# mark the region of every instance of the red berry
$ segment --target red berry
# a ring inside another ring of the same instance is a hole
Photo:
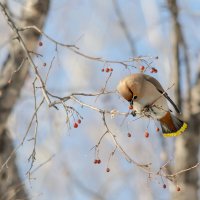
[[[78,124],[76,123],[74,123],[74,128],[78,128]]]
[[[107,67],[105,71],[108,72],[111,70],[108,68]]]
[[[131,133],[128,133],[128,137],[131,137]]]
[[[39,46],[43,46],[43,44],[40,40],[39,45]]]
[[[96,158],[94,161],[94,164],[97,164],[98,162],[98,160]]]
[[[140,68],[141,71],[144,71],[145,69],[144,65],[143,67],[142,65]]]
[[[98,161],[97,159],[97,163],[100,164],[101,162],[100,158]]]
[[[106,172],[110,172],[110,168],[108,168],[107,167]]]
[[[104,68],[100,71],[104,72]]]
[[[113,68],[110,68],[111,73],[113,70]]]
[[[160,129],[157,127],[156,130],[158,133]]]
[[[151,69],[150,73],[154,73],[154,71],[155,70]]]
[[[131,105],[129,105],[129,109],[132,110],[133,108],[133,106]]]
[[[145,131],[145,137],[148,138],[149,136],[149,135],[148,131]]]
[[[163,184],[163,188],[165,189],[166,188],[166,184]]]
[[[78,119],[77,123],[78,122],[79,125],[81,123],[81,119]]]
[[[156,68],[152,67],[151,69],[151,73],[157,73],[158,71]]]
[[[46,65],[46,63],[43,63],[44,68]]]
[[[178,193],[181,189],[180,187],[177,187],[177,188]]]

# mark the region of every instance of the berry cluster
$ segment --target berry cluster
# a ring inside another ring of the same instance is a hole
[[[158,71],[156,68],[152,67],[150,71],[150,73],[157,73]],[[149,67],[145,68],[144,66],[140,66],[140,71],[143,72]]]
[[[108,72],[106,73],[111,72],[113,71],[113,68],[104,68],[100,71],[104,72]]]
[[[100,164],[101,162],[101,160],[99,159],[95,159],[94,162],[94,164]]]
[[[81,119],[78,119],[78,121],[74,123],[74,128],[78,128],[78,126],[81,122]]]

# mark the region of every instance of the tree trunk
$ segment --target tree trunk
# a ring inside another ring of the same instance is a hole
[[[177,171],[191,167],[198,163],[199,144],[200,138],[200,123],[199,125],[200,119],[200,73],[196,84],[192,89],[192,99],[191,97],[192,105],[192,112],[190,118],[188,122],[189,127],[187,132],[185,132],[182,136],[177,138],[176,140],[175,149],[175,159],[176,161],[175,166],[175,170]],[[191,170],[186,173],[183,173],[181,177],[179,178],[178,183],[180,183],[182,190],[180,193],[175,191],[173,193],[173,199],[176,200],[187,200],[189,199],[194,200],[198,200],[198,188],[199,190],[198,182],[198,178],[199,176],[198,171],[199,167],[195,169]]]
[[[188,109],[184,115],[188,117],[188,130],[180,136],[176,138],[175,147],[175,164],[174,171],[179,171],[193,166],[198,163],[198,158],[200,135],[200,123],[199,125],[200,117],[200,74],[198,75],[196,85],[192,88],[192,95],[187,102],[186,108],[190,108],[192,104],[192,111]],[[172,26],[173,36],[173,64],[175,88],[175,94],[177,105],[182,109],[182,102],[183,98],[181,94],[181,85],[180,62],[180,52],[181,44],[183,48],[187,48],[184,41],[183,35],[179,21],[178,17],[179,15],[179,10],[176,0],[167,0],[169,11],[172,17],[172,21],[173,27]],[[197,168],[182,174],[177,183],[181,189],[181,193],[174,190],[172,195],[172,199],[177,200],[187,200],[189,199],[194,200],[198,200],[198,173]],[[183,49],[185,53],[185,65],[189,65],[188,56],[185,49]],[[187,95],[191,95],[191,91],[190,90]],[[190,89],[190,83],[191,82],[187,83]]]
[[[11,43],[8,56],[2,67],[0,75],[0,167],[4,164],[10,154],[14,149],[13,143],[6,126],[7,121],[10,114],[16,102],[19,97],[21,89],[23,86],[29,70],[29,64],[27,60],[24,52],[20,45],[18,40],[16,40]],[[13,155],[10,160],[7,167],[1,168],[0,175],[0,200],[24,199],[28,199],[28,196],[23,185],[18,172],[15,157],[15,155]],[[49,0],[28,0],[22,11],[22,18],[20,19],[20,23],[15,22],[16,25],[21,27],[29,25],[35,25],[39,28],[42,28],[44,24],[49,8]],[[28,50],[35,51],[38,43],[39,35],[32,31],[28,31],[22,33],[23,38]],[[0,2],[0,6],[2,13],[8,12]],[[23,65],[13,76],[12,73],[17,70],[23,62]],[[12,76],[12,82],[10,83],[11,75]],[[7,18],[5,15],[5,21]]]

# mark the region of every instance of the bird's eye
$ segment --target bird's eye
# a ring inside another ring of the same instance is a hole
[[[133,96],[133,99],[137,99],[137,96]]]

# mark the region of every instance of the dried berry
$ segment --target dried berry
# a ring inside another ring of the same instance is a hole
[[[43,46],[43,45],[42,41],[39,41],[39,46]]]
[[[110,168],[108,168],[107,167],[106,172],[110,172]]]

